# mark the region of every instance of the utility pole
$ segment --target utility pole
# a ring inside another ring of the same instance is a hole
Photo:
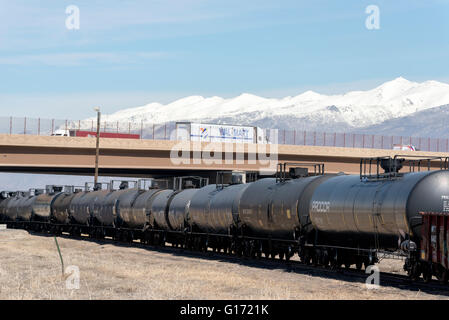
[[[96,143],[96,149],[95,168],[94,186],[95,190],[97,188],[99,171],[99,156],[100,136],[101,116],[100,108],[99,107],[95,107],[94,109],[97,113],[97,124]]]

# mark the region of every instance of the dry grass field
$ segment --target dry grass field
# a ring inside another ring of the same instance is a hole
[[[341,274],[331,277],[320,271],[306,271],[300,268],[290,268],[274,262],[260,262],[240,261],[234,258],[222,257],[215,255],[207,256],[189,253],[180,253],[175,250],[154,250],[136,246],[129,246],[100,242],[76,240],[63,237],[58,238],[65,264],[78,266],[80,271],[80,288],[76,290],[66,289],[66,280],[62,277],[60,261],[53,237],[34,235],[22,230],[0,231],[0,299],[201,299],[404,299],[447,299],[447,296],[429,294],[421,291],[412,291],[395,287],[382,287],[377,290],[368,290],[362,282],[345,279]],[[401,261],[386,260],[380,265],[381,271],[401,273]]]

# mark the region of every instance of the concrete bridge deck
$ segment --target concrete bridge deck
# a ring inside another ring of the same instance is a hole
[[[170,157],[171,151],[180,143],[176,141],[158,140],[101,139],[100,148],[100,175],[125,175],[142,177],[163,175],[194,174],[205,174],[220,170],[235,170],[252,171],[267,170],[269,166],[257,160],[252,161],[258,148],[266,148],[262,145],[217,143],[186,143],[192,150],[188,154],[190,163],[174,163]],[[0,171],[5,172],[68,174],[91,175],[94,170],[95,148],[95,138],[61,137],[25,135],[14,135],[2,134],[0,138]],[[448,153],[436,152],[402,151],[378,149],[280,145],[266,146],[271,151],[277,148],[278,162],[319,162],[324,163],[326,172],[334,173],[343,171],[347,173],[358,174],[360,169],[360,157],[370,157],[404,155],[447,157]],[[220,150],[232,150],[232,159],[223,157],[221,161],[210,163],[201,158],[201,151]],[[435,163],[435,168],[439,165]]]

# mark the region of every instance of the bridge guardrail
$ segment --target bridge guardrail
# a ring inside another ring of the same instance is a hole
[[[438,152],[449,152],[449,139],[445,138],[414,137],[408,136],[391,136],[368,134],[312,131],[277,129],[278,144],[285,145],[325,146],[338,147],[361,148],[392,149],[394,144],[409,145],[414,145],[419,151]],[[0,117],[0,133],[7,134],[52,135],[58,130],[71,130],[96,131],[96,120],[66,120],[20,117]],[[120,122],[102,121],[101,126],[101,132],[118,133],[138,134],[141,139],[169,140],[176,135],[170,134],[176,129],[176,122],[169,122],[156,124],[148,122]],[[265,129],[268,136],[271,129]]]

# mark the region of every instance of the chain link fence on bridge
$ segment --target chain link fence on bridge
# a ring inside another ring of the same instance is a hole
[[[310,131],[303,131],[283,129],[277,129],[278,143],[286,145],[324,146],[358,148],[392,149],[394,145],[413,145],[417,150],[435,152],[449,152],[449,139],[445,138],[414,137],[408,136],[390,136],[367,134],[326,132]],[[47,136],[66,133],[75,136],[81,131],[95,134],[97,125],[96,120],[81,120],[77,121],[69,120],[44,119],[9,117],[0,117],[0,134],[14,134],[37,135]],[[145,122],[121,122],[101,121],[100,132],[106,133],[127,134],[135,135],[142,139],[167,140],[172,140],[176,139],[176,122],[170,122],[157,124]],[[265,129],[268,137],[271,129]]]

